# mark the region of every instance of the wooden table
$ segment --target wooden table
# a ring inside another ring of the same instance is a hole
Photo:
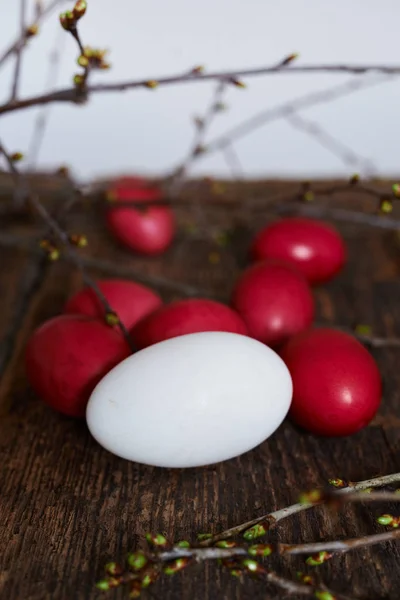
[[[0,447],[0,597],[5,600],[90,600],[103,597],[93,586],[108,559],[123,558],[126,552],[141,546],[145,532],[164,532],[173,539],[195,539],[196,532],[215,532],[294,502],[302,489],[323,485],[330,476],[356,480],[400,470],[400,348],[383,348],[372,350],[384,377],[385,391],[380,413],[369,427],[347,439],[321,439],[297,430],[286,422],[272,438],[244,456],[211,467],[191,470],[165,470],[129,463],[106,452],[91,439],[84,424],[61,416],[45,406],[29,388],[24,375],[24,346],[34,327],[60,312],[67,297],[82,284],[76,271],[64,261],[51,265],[29,246],[34,226],[30,217],[0,217],[0,232],[19,235],[20,243],[9,240],[10,248],[0,247],[0,341]],[[297,183],[263,182],[228,187],[225,195],[228,206],[197,213],[181,209],[177,212],[182,230],[174,247],[160,259],[138,259],[117,246],[106,232],[98,204],[90,204],[84,211],[72,210],[68,223],[70,231],[87,233],[91,245],[82,254],[108,263],[90,270],[96,276],[140,275],[157,283],[166,301],[197,290],[227,300],[234,280],[246,263],[246,250],[252,234],[268,216],[230,209],[229,201],[247,198],[256,204],[279,191],[294,191]],[[338,225],[349,247],[349,262],[342,274],[334,282],[315,290],[319,321],[350,327],[356,322],[371,324],[377,336],[400,336],[400,251],[398,237],[384,230],[342,222]],[[349,593],[354,598],[398,600],[400,593],[400,545],[394,542],[341,555],[320,567],[321,576],[331,588]],[[344,507],[337,515],[320,508],[289,519],[271,533],[270,539],[291,542],[327,540],[382,531],[374,519],[383,512],[396,512],[396,505]],[[264,600],[285,597],[280,590],[260,582],[241,583],[210,563],[155,584],[152,598],[193,600],[242,599]],[[203,216],[210,232],[214,226],[234,227],[230,243],[224,248],[192,230],[193,214],[199,220]],[[304,564],[302,558],[271,560],[271,564],[284,575],[293,576]],[[348,195],[335,201],[337,205],[371,210],[375,202],[364,197],[357,201]],[[207,184],[188,186],[187,196],[220,202],[221,195],[211,197]],[[103,596],[118,599],[128,597],[121,590]]]

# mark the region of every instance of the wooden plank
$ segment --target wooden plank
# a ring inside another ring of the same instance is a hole
[[[92,586],[109,558],[123,558],[126,551],[139,547],[146,531],[162,531],[173,539],[192,538],[196,532],[218,531],[293,502],[302,489],[322,484],[327,478],[337,476],[355,480],[400,470],[399,449],[399,391],[398,349],[381,349],[373,351],[385,381],[384,400],[376,423],[354,436],[342,439],[322,439],[299,431],[288,422],[262,446],[236,459],[202,469],[178,470],[155,469],[123,461],[101,449],[90,437],[84,424],[58,415],[35,398],[24,377],[23,357],[26,340],[36,326],[61,310],[66,297],[81,285],[80,278],[65,262],[42,268],[42,262],[22,254],[5,254],[8,267],[0,272],[0,283],[3,294],[0,330],[3,335],[12,319],[15,328],[0,384],[0,397],[9,410],[0,418],[0,454],[3,462],[0,472],[0,546],[3,550],[0,568],[0,597],[10,599],[93,600],[103,597]],[[350,247],[349,265],[337,280],[316,291],[319,319],[351,326],[356,321],[368,322],[381,335],[400,334],[399,284],[396,280],[397,248],[381,233],[344,224],[340,227]],[[248,223],[233,213],[209,214],[210,223],[227,226],[236,218],[238,225],[231,247],[221,248],[208,241],[186,238],[163,257],[149,260],[135,257],[114,244],[91,208],[83,215],[74,214],[69,221],[70,230],[87,232],[90,242],[88,253],[149,275],[185,282],[226,299],[236,277],[245,264],[248,241],[261,221]],[[400,585],[399,546],[394,543],[346,554],[323,565],[319,571],[330,587],[370,600],[397,600]],[[340,538],[381,531],[374,519],[383,512],[396,512],[396,507],[387,505],[346,507],[337,515],[320,508],[284,522],[269,538],[295,542]],[[170,579],[166,577],[154,587],[154,596],[168,600],[213,600],[218,598],[268,600],[284,596],[273,587],[247,580],[245,586],[211,564]],[[271,560],[273,567],[291,577],[305,562],[295,559]],[[220,262],[209,262],[209,253],[220,252]],[[163,289],[165,299],[179,296],[176,292]],[[108,597],[122,600],[127,595],[118,591]],[[15,304],[25,288],[25,304]],[[182,210],[179,217],[181,223],[188,215]],[[253,186],[262,195],[262,186]]]

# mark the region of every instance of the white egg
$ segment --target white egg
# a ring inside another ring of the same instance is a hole
[[[118,456],[133,461],[154,466],[179,468],[201,466],[215,463],[235,457],[257,446],[275,432],[285,418],[290,406],[292,395],[292,380],[286,365],[272,349],[251,338],[233,333],[205,332],[181,336],[153,345],[129,357],[110,371],[97,385],[90,398],[86,411],[87,424],[92,435],[103,447]]]

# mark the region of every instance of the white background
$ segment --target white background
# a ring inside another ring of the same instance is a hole
[[[149,78],[186,71],[200,63],[210,70],[242,68],[273,64],[294,51],[301,53],[297,64],[340,63],[373,63],[400,64],[399,28],[400,0],[278,0],[204,0],[197,2],[186,0],[89,0],[88,12],[81,22],[81,33],[84,44],[110,49],[111,71],[96,73],[91,81],[107,82],[144,77]],[[155,91],[142,89],[118,94],[95,95],[85,107],[58,105],[51,109],[47,132],[39,157],[39,168],[69,164],[80,178],[129,172],[165,173],[178,164],[188,150],[193,136],[193,116],[204,112],[214,88],[214,84],[202,83],[161,88]],[[400,172],[400,76],[332,103],[314,107],[302,113],[305,117],[313,119],[362,157],[373,161],[377,174],[397,176]],[[284,120],[276,120],[239,141],[235,147],[247,176],[298,176],[348,174],[364,169],[347,165],[302,132],[296,130]],[[230,88],[226,98],[230,111],[219,115],[208,135],[210,139],[260,111],[296,97],[346,81],[350,75],[282,75],[247,79],[248,90]],[[75,63],[78,53],[74,40],[60,28],[57,10],[41,30],[40,36],[32,41],[23,61],[21,97],[43,92],[47,77],[49,54],[55,43],[61,44],[62,58],[56,87],[70,85],[73,74],[79,70]],[[11,151],[28,150],[37,109],[30,109],[0,118],[0,136]],[[16,35],[19,21],[19,0],[0,0],[0,53]],[[230,174],[222,155],[214,154],[196,163],[192,174]],[[13,65],[10,61],[0,74],[0,99],[7,102]],[[73,2],[60,2],[63,8],[72,8]],[[35,2],[27,0],[31,10]]]

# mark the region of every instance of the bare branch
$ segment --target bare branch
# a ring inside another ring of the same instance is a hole
[[[271,512],[226,530],[207,539],[200,543],[201,546],[209,546],[219,541],[228,539],[247,531],[257,525],[261,524],[266,532],[276,526],[279,521],[298,513],[312,508],[316,504],[310,503],[297,503],[291,506]],[[387,486],[393,483],[400,482],[400,473],[396,473],[390,475],[377,477],[372,479],[356,482],[347,482],[347,485],[337,492],[339,495],[346,494],[356,491],[360,491],[371,488]]]
[[[308,65],[301,67],[292,67],[284,70],[281,66],[270,66],[241,70],[214,72],[193,76],[192,72],[157,78],[144,79],[106,84],[96,84],[86,88],[87,94],[120,92],[142,87],[146,88],[166,85],[190,83],[218,80],[232,81],[238,78],[280,74],[341,73],[350,73],[359,75],[371,72],[392,76],[400,74],[400,66],[376,65]],[[81,103],[83,99],[75,88],[68,88],[49,93],[24,99],[17,102],[3,104],[0,108],[0,114],[55,102]]]
[[[327,218],[338,221],[349,222],[383,229],[393,231],[399,231],[400,227],[400,220],[395,218],[378,215],[370,214],[344,209],[337,209],[321,206],[317,204],[307,204],[296,202],[279,205],[273,208],[280,214],[294,213],[317,218]]]
[[[41,110],[36,119],[32,136],[28,152],[28,168],[33,169],[36,164],[44,137],[47,124],[51,109],[49,105],[45,105]],[[56,83],[64,44],[66,37],[65,33],[60,27],[57,31],[54,47],[49,56],[49,65],[48,74],[46,80],[45,89],[48,89]]]
[[[3,154],[9,166],[10,170],[14,174],[19,174],[23,187],[23,192],[28,199],[30,204],[41,218],[55,238],[63,245],[66,256],[78,269],[82,276],[84,283],[92,289],[101,303],[105,312],[105,320],[107,321],[113,317],[113,324],[118,326],[132,352],[136,350],[128,332],[124,324],[119,318],[117,314],[111,307],[95,281],[87,274],[84,263],[80,255],[74,250],[69,236],[61,227],[57,221],[53,218],[40,201],[37,195],[31,192],[26,178],[21,176],[2,143],[0,143],[0,153]]]
[[[222,99],[226,89],[226,82],[220,81],[216,86],[210,103],[203,116],[195,122],[195,133],[193,141],[187,156],[179,166],[174,169],[171,175],[172,181],[168,189],[170,195],[175,195],[181,189],[182,183],[196,155],[204,151],[204,138],[216,115],[220,110]]]
[[[291,555],[306,554],[315,554],[322,551],[343,553],[358,548],[382,543],[400,538],[400,530],[396,529],[387,532],[356,538],[352,538],[344,540],[337,540],[329,542],[324,542],[301,544],[292,545],[288,544],[278,544],[279,553]]]
[[[15,66],[10,102],[14,102],[17,97],[19,80],[21,67],[23,46],[21,44],[16,51]],[[21,38],[25,38],[23,37],[26,36],[26,12],[27,4],[26,0],[20,0],[20,24]]]
[[[4,52],[0,58],[0,67],[14,54],[21,51],[21,50],[25,45],[27,40],[30,36],[29,32],[35,30],[41,22],[52,13],[58,5],[66,0],[53,0],[44,8],[37,8],[41,6],[41,5],[37,3],[36,18],[17,40],[14,41]]]
[[[208,143],[207,148],[207,152],[204,156],[223,149],[227,144],[246,136],[266,124],[282,118],[286,118],[295,111],[299,111],[317,105],[327,103],[340,98],[348,96],[360,90],[376,86],[386,82],[394,81],[394,77],[389,75],[375,77],[363,77],[352,78],[345,83],[315,92],[304,95],[272,108],[266,109],[245,120],[244,121]],[[195,158],[199,160],[200,156]],[[290,69],[284,73],[291,71]]]
[[[294,111],[285,118],[289,124],[296,129],[305,133],[317,141],[320,145],[328,150],[342,161],[344,165],[362,169],[362,177],[371,177],[377,170],[371,161],[358,155],[349,147],[338,140],[314,121],[304,118]]]

